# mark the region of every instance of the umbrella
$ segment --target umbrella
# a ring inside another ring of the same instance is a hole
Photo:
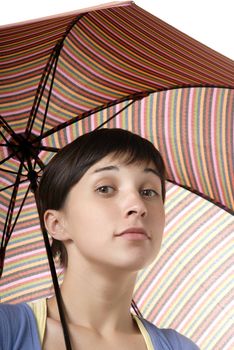
[[[167,168],[168,192],[166,206],[167,222],[161,254],[151,266],[139,274],[134,297],[144,316],[161,327],[172,327],[193,339],[203,349],[231,349],[231,273],[231,233],[233,229],[233,203],[232,182],[233,178],[232,135],[234,89],[233,61],[208,48],[143,10],[132,2],[126,1],[31,22],[2,27],[0,31],[1,43],[1,84],[0,88],[1,106],[0,129],[1,145],[0,229],[2,233],[1,264],[5,263],[0,286],[1,302],[15,302],[32,300],[53,293],[43,239],[40,230],[33,191],[45,165],[57,150],[83,133],[99,127],[122,127],[138,133],[152,141],[164,156]],[[58,276],[62,278],[62,271],[58,267]]]

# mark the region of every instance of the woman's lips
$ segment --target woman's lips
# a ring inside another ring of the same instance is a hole
[[[145,230],[141,228],[131,227],[133,228],[129,228],[123,231],[122,232],[115,235],[116,237],[120,237],[125,239],[128,240],[146,240],[150,239],[150,238]]]

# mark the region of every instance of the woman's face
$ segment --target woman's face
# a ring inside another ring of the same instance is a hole
[[[154,164],[138,163],[126,165],[121,158],[115,158],[111,155],[105,157],[90,168],[81,179],[71,190],[61,211],[63,220],[64,229],[69,239],[65,242],[68,253],[68,260],[76,259],[74,263],[78,265],[82,260],[87,263],[106,268],[117,268],[129,271],[137,271],[151,262],[156,256],[160,249],[165,221],[164,208],[161,189],[161,182]]]

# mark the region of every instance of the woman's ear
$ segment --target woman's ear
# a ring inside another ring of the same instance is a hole
[[[67,232],[65,228],[65,221],[63,216],[62,213],[57,210],[49,209],[45,212],[44,217],[44,221],[47,231],[54,239],[62,241],[69,239],[68,233]]]

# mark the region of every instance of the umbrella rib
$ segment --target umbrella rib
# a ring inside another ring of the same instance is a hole
[[[55,153],[59,151],[59,148],[46,146],[42,146],[38,148],[41,150],[44,150],[52,152],[56,152]]]
[[[123,102],[130,99],[135,101],[142,98],[147,96],[153,92],[151,91],[146,91],[142,92],[138,92],[118,100],[112,101],[101,106],[99,106],[90,111],[86,112],[80,115],[78,115],[65,122],[60,124],[53,128],[45,132],[43,135],[35,137],[35,139],[31,142],[34,143],[40,141],[45,138],[75,123],[80,120],[82,120],[88,117],[93,114],[98,112],[115,105],[118,103]]]
[[[29,185],[22,201],[16,217],[11,229],[10,233],[9,234],[9,238],[10,238],[12,234],[18,219],[23,207],[28,195],[30,188],[30,183]]]
[[[38,164],[42,171],[43,169],[44,171],[45,165],[42,161],[38,156],[36,156],[34,157],[35,163],[33,168],[35,169],[36,165]]]
[[[46,106],[43,118],[41,130],[40,135],[42,135],[44,130],[46,118],[47,118],[47,114],[49,106],[50,100],[50,99],[52,92],[54,82],[56,71],[57,66],[59,57],[60,50],[58,51],[56,51],[55,62],[53,68],[52,78],[50,83],[50,87],[47,100]]]
[[[229,213],[233,215],[234,215],[234,210],[233,210],[230,208],[221,203],[211,199],[211,198],[206,195],[202,193],[197,190],[191,188],[191,187],[184,185],[181,184],[175,181],[170,179],[165,179],[169,182],[185,189],[199,196],[200,197],[205,199],[215,205]]]
[[[14,211],[16,197],[18,190],[20,182],[20,178],[22,169],[23,167],[22,163],[21,163],[19,168],[17,176],[12,193],[11,197],[10,202],[7,213],[4,227],[3,232],[1,244],[1,248],[4,249],[6,248],[9,238],[9,234],[11,227],[11,223],[13,215],[13,209]]]
[[[0,121],[2,122],[1,126],[12,136],[15,140],[20,141],[20,138],[19,137],[10,126],[8,122],[7,124],[7,122],[0,114]],[[7,144],[9,144],[8,140],[5,137],[4,139],[6,140]]]
[[[15,171],[9,170],[2,168],[0,168],[0,172],[1,171],[13,174],[17,175],[17,172]],[[21,174],[23,175],[21,176],[27,176],[25,175]]]
[[[54,51],[53,50],[49,59],[46,66],[40,82],[37,91],[36,95],[31,111],[25,131],[27,135],[31,132],[37,113],[43,94],[49,77],[52,68],[56,57],[54,53],[55,53],[57,49],[55,45]]]
[[[84,113],[86,114],[79,116],[77,116],[64,123],[60,124],[57,126],[47,131],[43,134],[42,135],[35,138],[32,142],[33,143],[39,140],[41,140],[69,126],[75,123],[80,120],[82,120],[90,116],[93,113],[87,113],[89,114]]]
[[[95,130],[97,130],[101,128],[111,120],[113,119],[123,111],[134,103],[137,99],[132,100],[129,104],[128,104],[125,106],[120,110],[113,115],[104,122],[98,126]]]
[[[0,193],[1,192],[14,186],[15,186],[15,182],[14,184],[9,185],[0,189]],[[23,180],[19,181],[19,184],[21,184],[28,181],[28,179]],[[26,175],[21,175],[24,176]]]
[[[0,251],[0,278],[2,275],[4,265],[4,261],[6,249],[7,246],[12,233],[13,229],[14,228],[19,215],[18,214],[17,212],[17,216],[12,227],[11,226],[15,204],[17,194],[20,182],[20,177],[23,166],[21,162],[17,176],[14,188],[12,194],[9,206],[3,231],[2,236]],[[28,192],[29,191],[25,192],[28,193]]]
[[[25,132],[27,134],[31,133],[32,129],[37,113],[47,82],[54,63],[54,60],[58,61],[60,53],[62,49],[65,40],[67,36],[75,25],[76,25],[81,18],[86,15],[86,13],[82,13],[75,17],[68,25],[61,39],[60,38],[52,51],[45,68],[38,86],[36,94],[32,108],[30,114],[26,128]],[[41,128],[44,128],[43,124]],[[57,67],[57,62],[56,65]],[[54,74],[55,75],[56,71]]]
[[[2,164],[11,158],[13,157],[11,156],[15,156],[14,155],[13,151],[10,155],[7,155],[9,156],[0,161],[0,166]]]
[[[135,312],[137,316],[143,318],[143,316],[138,307],[135,301],[133,300],[135,299],[132,299],[131,304],[131,306]]]

